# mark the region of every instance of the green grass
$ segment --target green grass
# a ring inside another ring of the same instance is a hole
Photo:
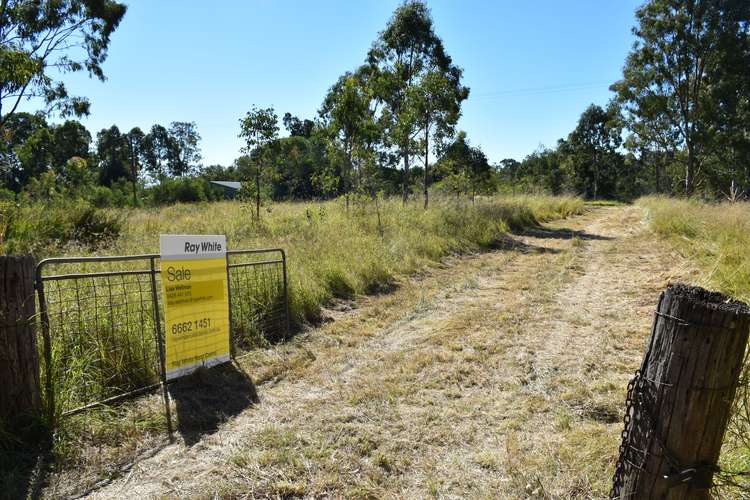
[[[45,214],[38,222],[33,219],[34,207],[21,207],[5,229],[2,251],[33,251],[38,258],[67,255],[118,255],[158,253],[160,233],[191,234],[226,234],[230,249],[281,247],[286,250],[289,268],[290,311],[294,324],[314,323],[321,318],[323,308],[334,301],[388,290],[400,279],[443,261],[446,257],[489,249],[506,233],[582,212],[585,204],[575,197],[504,196],[478,199],[476,205],[452,200],[435,200],[427,212],[415,203],[403,206],[399,199],[379,202],[379,215],[374,203],[354,203],[347,211],[342,200],[313,203],[278,203],[264,209],[259,222],[252,218],[252,207],[239,202],[180,204],[169,207],[123,211],[70,210],[71,205],[35,207]],[[66,287],[64,281],[53,291],[60,305],[74,299],[83,303],[87,312],[82,314],[66,311],[65,343],[56,343],[62,332],[52,331],[54,359],[68,359],[53,371],[58,412],[86,402],[78,398],[82,386],[104,397],[154,381],[156,373],[148,367],[136,366],[140,353],[156,349],[152,338],[142,338],[142,331],[150,330],[152,318],[124,303],[124,294],[138,300],[142,288],[131,283],[117,286],[114,297]],[[55,467],[59,470],[78,469],[90,471],[90,481],[111,473],[145,447],[151,447],[164,423],[157,394],[143,399],[143,403],[102,410],[63,420],[54,445]],[[81,227],[97,226],[87,220],[117,221],[117,228],[102,239],[75,238]],[[111,264],[61,265],[55,273],[113,270]],[[143,268],[145,263],[123,263],[118,269]],[[0,471],[0,478],[10,481],[17,470]],[[242,342],[242,347],[263,347],[263,342],[256,338],[254,342]],[[34,239],[37,226],[53,237]],[[95,307],[112,310],[113,315],[92,313]],[[71,223],[64,218],[67,210],[76,221]],[[242,330],[252,329],[252,325],[236,325]],[[65,229],[56,230],[58,219]]]
[[[647,197],[639,200],[638,204],[646,209],[650,227],[659,235],[669,240],[681,253],[700,266],[703,272],[703,284],[746,302],[750,302],[750,205],[743,203],[728,203],[708,204],[693,200],[680,200],[658,197]]]
[[[206,204],[181,204],[159,209],[140,209],[129,212],[122,222],[120,235],[107,246],[93,252],[84,245],[74,242],[45,249],[44,254],[130,254],[158,252],[159,233],[226,234],[230,249],[281,247],[286,250],[289,264],[291,314],[295,322],[313,321],[319,318],[321,307],[333,299],[377,291],[389,285],[395,277],[413,273],[450,255],[476,251],[490,246],[503,234],[545,221],[568,216],[583,211],[583,202],[575,197],[511,196],[481,199],[476,205],[438,200],[426,211],[413,202],[404,207],[398,199],[380,203],[382,230],[381,237],[374,203],[356,204],[346,211],[342,201],[315,203],[283,203],[271,205],[262,212],[260,223],[253,220],[251,207],[238,202],[225,202]]]
[[[701,274],[699,285],[716,290],[750,303],[750,204],[744,202],[708,204],[694,200],[680,200],[661,197],[645,197],[636,202],[646,210],[649,226],[660,236],[671,242],[675,249],[699,267]],[[735,398],[735,406],[722,451],[720,464],[724,469],[732,471],[750,471],[750,388],[748,384],[750,377],[750,365],[746,365],[742,377],[743,381]],[[732,477],[738,486],[725,482],[727,488],[726,493],[730,498],[739,491],[747,492],[750,488],[750,476]]]

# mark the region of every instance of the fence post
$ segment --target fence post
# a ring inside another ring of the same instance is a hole
[[[697,287],[670,285],[660,296],[649,345],[640,369],[629,386],[622,445],[613,483],[612,498],[708,499],[711,485],[743,362],[750,322],[750,312],[745,304]]]
[[[19,418],[40,413],[41,406],[39,361],[36,341],[35,320],[35,301],[34,288],[35,262],[32,256],[0,256],[0,421],[13,425]]]

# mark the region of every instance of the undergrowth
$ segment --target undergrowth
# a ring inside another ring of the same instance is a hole
[[[235,201],[195,204],[181,204],[155,209],[139,209],[118,213],[71,202],[67,207],[43,205],[10,208],[4,212],[3,252],[34,252],[38,258],[65,255],[123,255],[159,252],[159,234],[226,234],[230,249],[282,247],[286,250],[289,269],[290,312],[294,325],[319,321],[323,308],[336,299],[389,290],[401,277],[415,273],[450,256],[491,248],[504,234],[530,227],[545,221],[566,217],[585,210],[582,200],[572,197],[528,196],[479,197],[475,203],[436,199],[427,211],[413,202],[404,206],[399,199],[353,203],[347,210],[342,200],[313,203],[280,203],[265,208],[259,221],[253,218],[253,207]],[[63,419],[54,444],[54,467],[59,470],[82,469],[95,481],[103,475],[117,474],[118,467],[156,440],[164,423],[157,394],[143,399],[143,404],[98,410],[73,419]],[[117,373],[105,370],[106,377],[90,381],[90,373],[72,366],[59,367],[67,379],[54,385],[58,404],[72,407],[78,380],[89,389],[101,386],[104,380],[116,381],[116,388],[142,385],[138,380],[120,380],[130,374],[154,376],[142,367],[121,366],[137,356],[122,356],[110,361],[106,354],[115,350],[95,343],[97,358],[88,364],[117,368]],[[149,326],[144,323],[125,327],[120,336],[114,331],[89,332],[93,324],[107,329],[108,319],[98,317],[96,322],[80,321],[88,338],[124,344],[140,338],[128,332]],[[91,342],[68,334],[65,353],[92,352]],[[106,270],[98,264],[88,264],[77,268],[61,266],[56,272],[77,271],[92,272]],[[16,482],[19,471],[11,465],[0,473],[0,483]],[[145,348],[136,343],[124,352],[139,352]],[[61,289],[61,304],[72,290]],[[56,360],[68,357],[53,349]],[[130,293],[124,284],[117,293]],[[142,321],[130,311],[131,321]]]
[[[583,202],[575,197],[516,196],[481,199],[476,205],[437,200],[427,211],[413,202],[403,206],[400,200],[389,200],[379,203],[380,218],[374,203],[357,203],[346,210],[342,201],[315,203],[283,203],[272,205],[262,212],[260,222],[253,219],[252,208],[236,201],[205,204],[179,204],[159,209],[144,209],[131,212],[123,224],[122,233],[105,251],[109,254],[125,254],[158,252],[159,233],[190,234],[226,234],[229,249],[281,247],[287,251],[290,281],[290,312],[294,322],[314,321],[319,318],[321,307],[335,298],[345,298],[386,288],[398,276],[412,273],[449,255],[476,251],[490,246],[503,234],[549,220],[566,217],[583,210]],[[67,253],[75,253],[83,248],[66,248]]]
[[[717,290],[748,303],[750,299],[750,204],[745,202],[733,203],[705,203],[695,200],[680,200],[663,197],[645,197],[637,202],[646,209],[649,227],[659,235],[671,242],[680,253],[699,266],[702,272],[701,286]],[[716,481],[725,488],[721,496],[733,497],[740,492],[750,492],[750,454],[750,363],[746,362],[736,397],[732,416],[722,449],[720,467],[728,472],[744,472],[746,475],[720,474]]]

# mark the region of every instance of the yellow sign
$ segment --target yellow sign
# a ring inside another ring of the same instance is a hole
[[[165,303],[165,341],[166,379],[173,379],[187,374],[202,366],[209,367],[230,360],[229,337],[229,313],[226,259],[226,238],[222,235],[161,235],[161,278],[163,295]]]

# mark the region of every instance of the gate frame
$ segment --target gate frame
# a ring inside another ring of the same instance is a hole
[[[55,407],[55,396],[53,388],[52,361],[52,339],[50,331],[49,313],[44,286],[45,281],[132,275],[150,275],[151,297],[154,325],[154,333],[157,347],[159,382],[62,412],[61,418],[84,412],[91,409],[122,401],[148,392],[157,388],[161,388],[170,441],[172,441],[174,429],[171,414],[170,399],[167,386],[171,381],[166,380],[164,333],[162,329],[159,298],[161,291],[156,282],[156,275],[161,272],[161,266],[157,267],[155,261],[161,258],[161,254],[146,254],[115,256],[60,257],[47,258],[38,262],[35,269],[35,281],[34,286],[38,298],[45,370],[45,388],[48,418],[52,428],[56,428]],[[233,329],[232,310],[231,269],[235,268],[273,264],[281,264],[282,268],[285,323],[285,334],[288,339],[290,327],[287,268],[285,251],[281,248],[268,248],[264,249],[250,249],[226,250],[226,263],[230,345],[230,355],[232,360],[236,359],[232,333]],[[139,260],[149,260],[149,269],[114,271],[106,271],[87,273],[80,272],[43,276],[43,270],[48,266],[66,264],[114,262],[127,262]],[[260,254],[264,253],[279,253],[279,258],[275,260],[266,260],[232,264],[229,256],[236,255]]]

